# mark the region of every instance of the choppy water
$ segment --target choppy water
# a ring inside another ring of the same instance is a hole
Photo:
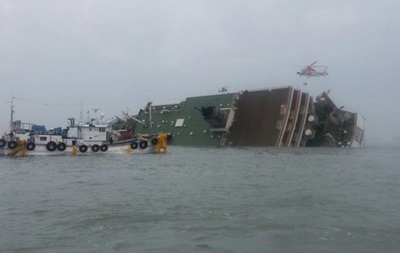
[[[320,149],[307,148],[299,149],[260,148],[254,149],[204,149],[171,147],[167,155],[111,155],[76,157],[67,156],[14,158],[0,157],[0,252],[397,252],[400,245],[400,189],[399,148],[331,149],[326,148]]]

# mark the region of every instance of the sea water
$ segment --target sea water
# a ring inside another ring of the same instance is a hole
[[[80,156],[0,157],[0,252],[229,252],[397,252],[400,247],[400,147],[369,147],[360,149],[306,148],[195,148],[169,147],[169,153],[160,155],[108,154]]]

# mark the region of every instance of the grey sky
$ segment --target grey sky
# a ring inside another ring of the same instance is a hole
[[[0,108],[0,132],[7,131],[10,119],[9,99],[15,96],[15,118],[52,127],[66,126],[68,117],[79,118],[81,100],[85,111],[99,108],[109,119],[129,107],[129,113],[134,114],[150,100],[156,104],[179,102],[190,96],[214,94],[223,86],[227,85],[230,91],[234,91],[291,85],[315,96],[321,92],[330,89],[332,98],[338,106],[344,105],[347,110],[361,113],[367,120],[368,141],[373,142],[400,140],[400,117],[398,101],[400,94],[399,48],[400,42],[400,2],[396,0],[378,1],[313,1],[309,0],[291,1],[273,0],[251,1],[219,0],[143,1],[121,0],[106,1],[94,0],[0,0],[0,86],[2,102]],[[301,66],[315,62],[328,65],[330,76],[310,79],[295,75]]]

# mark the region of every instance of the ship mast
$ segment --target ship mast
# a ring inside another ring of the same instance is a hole
[[[81,98],[81,102],[80,115],[79,123],[83,123],[83,101]]]
[[[149,115],[149,119],[150,133],[151,137],[153,134],[152,119],[152,102],[150,102],[148,103]]]
[[[14,115],[15,111],[14,110],[13,100],[17,98],[14,97],[11,97],[11,102],[10,100],[11,106],[10,105],[11,111],[10,124],[9,128],[10,132],[13,132],[14,128],[13,130]]]

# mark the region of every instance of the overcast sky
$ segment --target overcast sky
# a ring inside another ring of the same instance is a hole
[[[149,100],[156,104],[180,102],[187,97],[214,94],[223,86],[227,86],[230,92],[291,85],[315,96],[329,89],[331,97],[338,106],[344,106],[347,110],[360,113],[367,119],[367,140],[372,143],[400,142],[400,114],[399,110],[400,86],[399,50],[400,44],[400,0],[377,1],[353,0],[318,1],[306,0],[287,1],[283,0],[240,1],[230,0],[145,0],[141,1],[127,0],[102,1],[98,0],[0,0],[0,127],[1,133],[8,130],[10,119],[10,100],[14,95],[15,118],[52,127],[66,126],[68,117],[79,118],[82,103],[85,112],[97,108],[109,119],[129,109],[129,114],[136,114]],[[309,79],[296,74],[302,67],[315,61],[328,67],[329,76]]]

